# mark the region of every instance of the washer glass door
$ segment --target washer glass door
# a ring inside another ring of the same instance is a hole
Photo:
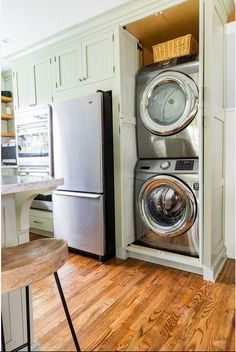
[[[147,129],[154,134],[167,136],[177,133],[187,126],[197,114],[198,94],[198,89],[196,83],[188,76],[180,72],[174,71],[165,71],[160,74],[151,80],[144,90],[140,102],[140,114],[142,122]]]
[[[183,182],[176,177],[159,175],[150,179],[141,187],[139,198],[139,210],[142,218],[146,226],[159,235],[165,237],[173,237],[178,236],[188,231],[194,223],[196,217],[197,207],[195,198],[190,188]]]

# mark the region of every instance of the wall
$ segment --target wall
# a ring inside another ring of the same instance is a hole
[[[235,141],[236,125],[236,112],[235,83],[236,79],[235,62],[235,52],[236,26],[236,22],[231,22],[226,25],[226,33],[227,37],[226,48],[226,92],[225,101],[226,113],[225,138],[226,142],[225,147],[225,242],[227,249],[227,254],[229,258],[235,258],[235,242],[236,230],[235,226],[236,210],[235,204],[236,196],[236,189],[235,185],[236,181],[236,145]]]

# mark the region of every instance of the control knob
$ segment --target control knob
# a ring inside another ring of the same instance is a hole
[[[164,162],[160,165],[161,169],[165,170],[169,168],[171,164],[169,161],[165,161],[167,162]]]

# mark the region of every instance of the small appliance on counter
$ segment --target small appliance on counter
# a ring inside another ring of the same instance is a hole
[[[17,165],[16,147],[16,143],[15,140],[14,140],[4,143],[1,144],[1,159],[2,165]]]

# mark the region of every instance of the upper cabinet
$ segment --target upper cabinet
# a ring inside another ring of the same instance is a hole
[[[13,73],[13,83],[15,102],[14,106],[15,110],[24,108],[32,106],[39,104],[47,104],[53,100],[52,95],[51,70],[51,64],[52,60],[50,58],[46,58],[39,61],[32,65],[31,64],[21,69],[15,70]]]
[[[82,79],[82,67],[81,52],[81,43],[77,43],[72,46],[67,47],[60,49],[55,53],[54,60],[54,88],[56,92],[73,88],[76,88]]]
[[[74,43],[66,44],[64,43],[54,51],[52,50],[50,56],[46,56],[40,60],[36,59],[33,63],[26,65],[19,66],[20,68],[15,69],[13,73],[13,81],[15,101],[15,110],[39,104],[47,104],[55,100],[70,96],[70,90],[81,90],[84,85],[89,84],[108,79],[113,77],[115,69],[114,66],[114,37],[112,31],[107,31],[86,38],[81,41],[75,41]]]
[[[32,106],[36,104],[35,89],[34,70],[34,67],[35,66],[31,65],[27,67],[25,67],[14,72],[13,73],[13,83],[14,91],[15,103],[14,105],[15,109],[19,109],[23,107],[25,107]]]
[[[52,59],[50,58],[46,58],[37,62],[34,66],[35,91],[36,100],[36,104],[46,104],[53,101],[52,88],[52,78],[51,67]]]
[[[108,32],[101,35],[96,36],[83,41],[82,46],[82,51],[83,83],[92,83],[96,81],[101,80],[107,79],[113,77],[114,72],[114,68],[113,47],[114,36],[112,32]]]
[[[114,69],[113,44],[114,38],[113,33],[111,31],[85,39],[81,42],[75,44],[71,46],[67,46],[62,48],[57,51],[54,57],[54,91],[57,92],[70,89],[77,88],[85,84],[89,84],[113,77]]]

